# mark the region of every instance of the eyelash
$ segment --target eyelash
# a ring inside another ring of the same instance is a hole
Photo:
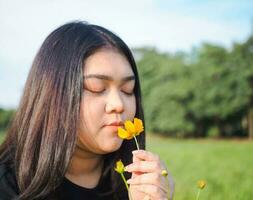
[[[131,96],[135,93],[133,92],[130,93],[122,91],[123,93],[129,96]]]
[[[105,90],[100,91],[96,91],[88,90],[90,92],[94,94],[101,95]]]
[[[88,90],[89,92],[100,95],[101,93],[102,95],[105,90],[100,91],[96,91]],[[131,96],[135,93],[134,92],[130,92],[130,93],[122,91],[125,95],[130,96]]]

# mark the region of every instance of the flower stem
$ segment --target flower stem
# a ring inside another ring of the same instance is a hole
[[[134,139],[138,150],[140,150],[136,137],[134,135]]]
[[[129,192],[130,200],[132,200],[132,196],[128,185],[124,176],[123,173],[120,173],[121,176],[123,180],[128,192]]]
[[[199,200],[200,190],[199,188],[197,195],[196,200]]]
[[[123,174],[124,173],[120,173],[121,176],[127,189],[128,191],[129,189],[129,187]]]

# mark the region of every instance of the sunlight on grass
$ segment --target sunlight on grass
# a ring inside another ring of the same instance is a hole
[[[200,199],[222,200],[226,199],[233,200],[241,199],[246,200],[252,199],[253,193],[253,180],[252,182],[253,172],[252,168],[253,164],[253,147],[252,142],[248,141],[218,140],[183,140],[163,138],[148,134],[147,139],[147,149],[158,153],[165,162],[172,173],[176,184],[175,200],[184,200],[195,199],[197,189],[196,184],[198,180],[203,179],[207,181],[207,186],[204,191],[202,191]]]

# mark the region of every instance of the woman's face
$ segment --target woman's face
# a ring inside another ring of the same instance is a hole
[[[86,59],[84,66],[84,89],[81,104],[81,121],[79,131],[78,147],[82,148],[83,150],[99,154],[103,154],[115,151],[120,148],[122,141],[117,135],[117,131],[118,127],[122,126],[125,120],[131,120],[134,118],[136,111],[136,101],[134,91],[135,80],[133,71],[127,59],[121,54],[115,50],[111,49],[101,49]]]

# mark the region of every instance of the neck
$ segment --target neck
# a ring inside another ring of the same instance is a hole
[[[90,152],[88,152],[84,150],[77,145],[77,146],[73,155],[69,166],[67,172],[65,176],[71,181],[78,185],[85,187],[91,188],[95,187],[98,183],[99,180],[102,173],[103,164],[104,160],[102,155],[97,154]]]

